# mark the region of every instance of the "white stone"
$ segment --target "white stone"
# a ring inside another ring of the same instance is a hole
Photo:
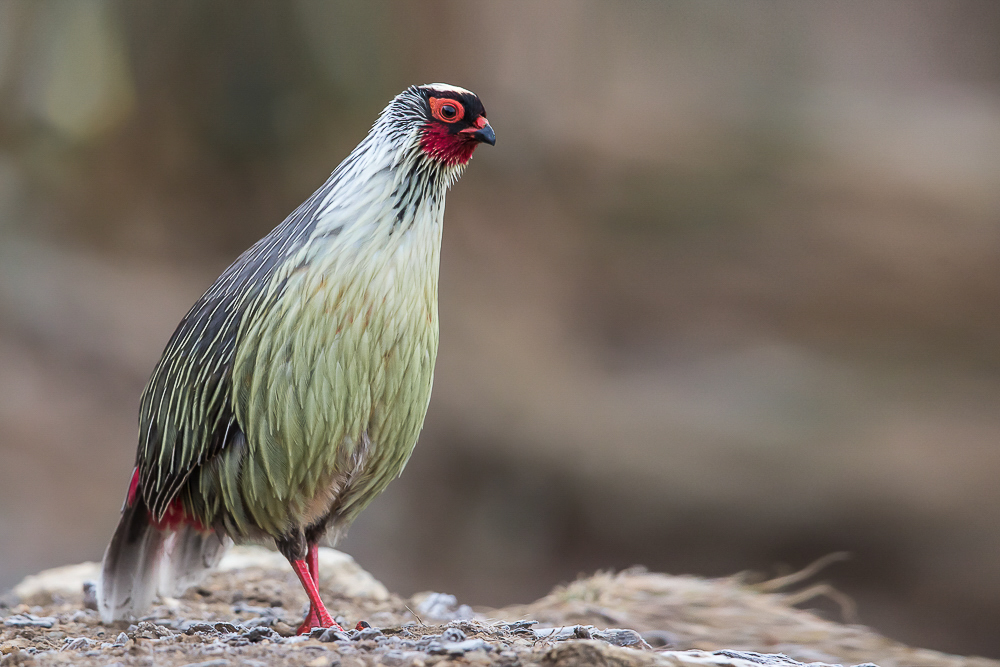
[[[382,601],[389,599],[390,595],[385,586],[369,573],[359,566],[350,555],[322,546],[319,551],[319,566],[322,585],[335,589],[348,597],[365,598]],[[86,581],[96,582],[100,575],[100,563],[85,562],[78,564],[49,569],[27,577],[14,587],[13,593],[23,600],[29,599],[40,593],[80,594]],[[230,571],[253,567],[271,570],[289,570],[290,566],[285,558],[277,552],[258,546],[237,546],[230,549],[216,568],[221,571]]]
[[[390,595],[388,589],[372,575],[358,565],[350,555],[327,547],[319,547],[319,567],[321,583],[325,586],[336,589],[348,597],[365,598],[382,601],[389,599]],[[259,546],[236,546],[229,550],[220,563],[218,569],[224,571],[236,570],[253,567],[267,569],[288,570],[290,567],[287,560],[279,553]]]
[[[13,588],[13,593],[23,600],[29,599],[40,593],[81,594],[84,582],[89,581],[97,582],[100,574],[100,564],[93,562],[85,562],[77,564],[59,567],[46,570],[34,575],[29,575]]]

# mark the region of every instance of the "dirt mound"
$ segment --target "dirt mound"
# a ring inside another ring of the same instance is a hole
[[[89,563],[50,570],[28,578],[0,600],[2,665],[136,665],[222,667],[229,665],[306,665],[313,667],[361,665],[556,665],[793,667],[801,663],[877,663],[883,667],[902,665],[917,667],[1000,667],[1000,663],[982,658],[965,658],[902,646],[858,625],[841,625],[791,607],[802,595],[772,592],[792,580],[751,585],[739,576],[712,580],[632,570],[578,580],[529,605],[475,611],[445,593],[424,593],[407,600],[393,594],[342,552],[322,550],[322,594],[347,632],[317,629],[309,636],[292,636],[308,604],[292,572],[277,554],[260,548],[235,548],[205,582],[178,599],[164,598],[136,623],[101,624],[94,607],[93,585],[98,565]]]

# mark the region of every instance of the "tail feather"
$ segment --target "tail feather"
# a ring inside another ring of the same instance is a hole
[[[156,580],[155,575],[165,537],[164,533],[151,525],[148,511],[143,503],[140,501],[124,508],[120,522],[104,555],[101,577],[98,588],[98,607],[103,621],[107,623],[132,616],[148,608],[156,592]]]
[[[98,606],[102,620],[106,623],[138,617],[150,606],[156,594],[175,596],[201,579],[223,556],[231,541],[215,532],[205,532],[190,525],[158,528],[141,498],[125,508],[118,526],[104,556],[101,578],[98,588]]]
[[[178,596],[188,588],[200,582],[208,571],[216,566],[233,542],[215,531],[205,532],[189,524],[170,532],[164,546],[164,557],[161,561],[158,590],[161,595],[170,596]]]

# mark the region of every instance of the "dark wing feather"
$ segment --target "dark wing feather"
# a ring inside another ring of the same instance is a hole
[[[280,263],[307,241],[314,227],[318,208],[338,177],[336,171],[330,179],[280,225],[239,257],[194,305],[183,319],[169,341],[141,398],[137,460],[141,494],[154,518],[161,519],[172,501],[194,470],[224,449],[240,430],[233,412],[232,370],[242,322],[281,294],[280,286],[268,295],[268,286]]]

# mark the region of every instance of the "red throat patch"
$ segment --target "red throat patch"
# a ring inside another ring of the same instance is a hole
[[[420,141],[421,147],[427,155],[449,166],[463,165],[468,162],[478,144],[476,140],[467,135],[459,133],[451,134],[447,128],[436,123],[431,123],[425,126]]]

